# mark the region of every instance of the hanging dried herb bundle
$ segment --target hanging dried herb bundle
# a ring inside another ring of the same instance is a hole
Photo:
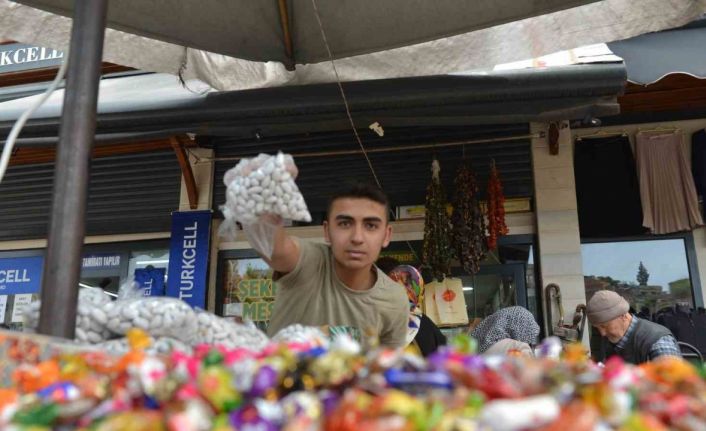
[[[430,269],[434,277],[441,281],[450,273],[450,263],[453,252],[450,243],[450,223],[447,211],[446,197],[440,179],[440,165],[435,159],[432,163],[432,180],[427,189],[425,208],[425,219],[423,249],[423,256],[424,266]]]
[[[485,218],[480,205],[479,196],[479,190],[474,173],[464,164],[459,168],[455,181],[455,193],[452,217],[452,243],[458,259],[467,273],[474,274],[478,272],[480,263],[485,256],[486,238]]]
[[[488,238],[487,242],[489,251],[497,248],[497,242],[499,237],[508,233],[508,229],[505,222],[505,212],[504,208],[505,198],[503,193],[502,184],[494,160],[491,165],[490,174],[487,186],[487,205],[488,227]]]

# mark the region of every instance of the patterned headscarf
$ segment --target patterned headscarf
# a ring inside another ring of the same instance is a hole
[[[406,290],[410,307],[410,311],[408,323],[408,330],[406,339],[408,345],[412,342],[419,330],[421,322],[421,305],[423,301],[424,283],[422,276],[415,267],[408,265],[399,265],[390,271],[389,277],[403,286]]]
[[[410,310],[413,311],[420,308],[423,301],[424,283],[422,276],[416,268],[410,265],[399,265],[390,271],[389,277],[395,281],[401,284],[405,287],[410,305]]]
[[[472,331],[472,336],[479,342],[479,352],[484,352],[494,344],[502,339],[508,338],[523,342],[532,345],[536,344],[540,329],[532,314],[525,308],[518,306],[513,306],[501,309],[486,318]]]

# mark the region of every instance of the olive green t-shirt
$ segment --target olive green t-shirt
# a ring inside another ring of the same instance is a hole
[[[328,326],[331,332],[344,331],[361,341],[361,334],[377,333],[381,345],[387,347],[404,347],[407,331],[409,308],[407,296],[403,287],[392,280],[376,267],[377,281],[370,289],[362,291],[350,289],[339,278],[334,270],[332,253],[328,245],[299,240],[300,257],[295,269],[277,280],[277,293],[268,331],[271,337],[279,330],[292,324],[321,327]]]

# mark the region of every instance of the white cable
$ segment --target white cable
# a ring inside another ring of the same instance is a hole
[[[17,138],[29,117],[43,104],[56,89],[62,81],[66,71],[68,62],[68,52],[64,52],[64,60],[61,65],[54,80],[40,98],[21,115],[15,123],[9,134],[4,146],[2,154],[0,158],[0,182],[2,182],[11,158],[14,146]]]

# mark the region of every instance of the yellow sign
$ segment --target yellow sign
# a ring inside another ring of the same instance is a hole
[[[395,259],[401,264],[415,264],[416,260],[415,255],[410,251],[383,251],[380,253],[380,257],[390,257]]]
[[[506,198],[504,204],[505,214],[528,212],[531,211],[530,198]],[[425,208],[422,204],[415,206],[401,206],[397,207],[397,220],[425,219]],[[486,202],[481,200],[480,204],[483,211],[486,211]],[[447,211],[450,215],[452,211],[452,205],[447,205]]]
[[[239,281],[237,288],[237,292],[238,297],[243,304],[243,319],[248,319],[254,321],[266,321],[270,320],[277,288],[272,279],[244,279]]]

